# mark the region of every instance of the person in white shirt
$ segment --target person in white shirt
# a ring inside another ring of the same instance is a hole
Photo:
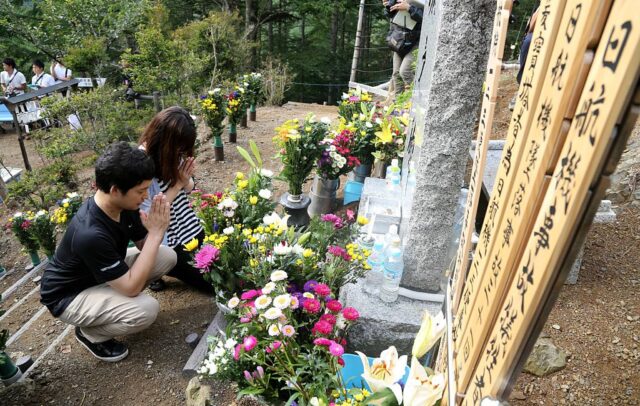
[[[24,75],[16,69],[16,64],[14,59],[10,58],[5,58],[3,61],[3,70],[0,74],[0,83],[3,93],[12,96],[23,94],[26,87],[26,79]]]
[[[53,60],[50,69],[51,75],[56,81],[56,83],[60,83],[62,81],[67,81],[72,79],[72,73],[71,69],[66,68],[63,64],[61,57],[57,57],[59,58]]]
[[[32,70],[34,74],[32,78],[32,87],[35,87],[37,89],[48,87],[54,85],[55,81],[52,76],[44,72],[44,63],[40,60],[35,59],[32,64]]]

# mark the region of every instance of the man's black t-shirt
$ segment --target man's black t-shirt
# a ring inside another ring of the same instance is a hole
[[[46,266],[41,283],[41,302],[57,317],[62,314],[67,307],[79,293],[86,289],[118,278],[126,273],[129,268],[124,261],[129,241],[140,241],[146,236],[147,231],[142,224],[138,211],[122,211],[119,223],[113,220],[99,208],[92,197],[83,204],[71,221],[56,251],[53,260]]]

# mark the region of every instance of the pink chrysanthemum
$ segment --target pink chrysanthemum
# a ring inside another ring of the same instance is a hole
[[[315,293],[319,295],[320,296],[328,296],[331,294],[331,290],[328,285],[327,285],[323,283],[318,283],[314,288]]]
[[[303,307],[305,311],[305,312],[314,314],[319,312],[321,308],[320,302],[316,299],[308,299],[304,301]]]
[[[331,300],[327,302],[326,306],[331,312],[336,313],[340,312],[341,309],[342,311],[342,304],[337,300]]]
[[[243,344],[245,351],[251,351],[257,344],[257,338],[251,335],[249,336],[248,336],[243,340]]]
[[[332,314],[328,313],[329,314],[325,314],[320,317],[320,321],[324,321],[332,325],[335,325],[337,321],[336,316]]]
[[[339,357],[343,355],[344,353],[344,348],[339,344],[333,341],[329,347],[329,352],[334,356]]]
[[[317,322],[316,322],[312,329],[312,333],[315,334],[329,335],[332,331],[333,329],[333,325],[326,321],[322,320],[321,320]]]
[[[210,267],[218,258],[220,253],[219,249],[213,246],[207,244],[202,247],[195,255],[196,268],[197,268],[204,272],[208,272]]]
[[[351,307],[345,307],[342,313],[345,319],[350,321],[354,321],[358,319],[359,318],[359,314],[357,310]]]
[[[330,346],[333,341],[326,338],[320,337],[315,339],[314,338],[313,344],[319,346]]]

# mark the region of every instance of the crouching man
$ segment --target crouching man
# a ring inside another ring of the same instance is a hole
[[[153,161],[143,151],[120,142],[109,146],[96,162],[95,173],[97,192],[83,204],[71,221],[54,255],[44,272],[41,283],[41,301],[56,318],[75,326],[76,339],[98,359],[115,363],[128,355],[128,347],[113,338],[138,332],[150,326],[155,320],[159,311],[159,304],[155,299],[141,292],[150,283],[170,271],[176,265],[176,254],[172,249],[161,245],[165,231],[168,227],[170,206],[162,194],[155,196],[148,214],[140,213],[139,208],[146,198],[149,185],[155,173]],[[127,248],[129,241],[133,241],[137,248]]]

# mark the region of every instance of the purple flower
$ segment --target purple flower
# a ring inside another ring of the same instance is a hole
[[[253,378],[250,372],[246,370],[245,369],[243,373],[245,378],[249,383],[253,383]]]
[[[305,292],[312,292],[318,284],[319,283],[315,280],[310,280],[304,284],[304,288],[303,288]]]

